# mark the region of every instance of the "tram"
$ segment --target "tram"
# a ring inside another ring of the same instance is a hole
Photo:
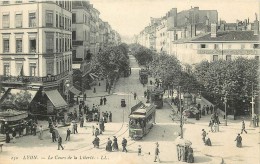
[[[164,92],[163,89],[156,89],[152,91],[151,92],[151,102],[155,104],[156,108],[161,109],[163,106],[163,96]]]
[[[141,69],[139,72],[139,79],[142,85],[143,84],[147,84],[148,82],[148,71],[144,69]]]
[[[129,135],[132,139],[136,140],[141,139],[147,134],[148,134],[152,127],[155,122],[155,117],[156,109],[154,105],[150,104],[145,104],[141,102],[136,105],[137,106],[132,107],[131,112],[131,113],[129,116]]]

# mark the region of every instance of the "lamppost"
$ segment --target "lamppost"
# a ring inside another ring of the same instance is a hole
[[[225,92],[224,102],[225,106],[225,126],[227,126],[227,92]]]
[[[180,125],[181,135],[180,133],[181,140],[183,137],[183,120],[182,116],[183,118],[183,113],[181,105],[182,105],[181,102],[181,86],[178,86],[178,90],[179,104],[178,109],[180,112]]]
[[[67,102],[69,105],[69,93],[70,81],[71,80],[67,79],[65,81],[65,90],[66,88],[65,92],[67,97]]]
[[[254,100],[256,95],[254,91],[254,85],[252,82],[252,93],[251,102],[250,102],[252,105],[252,114],[251,123],[251,127],[254,127],[255,129],[255,120],[256,122],[255,117],[254,107],[255,101]]]

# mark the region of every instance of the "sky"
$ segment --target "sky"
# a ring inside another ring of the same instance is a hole
[[[224,20],[229,23],[234,22],[238,19],[243,20],[249,18],[250,22],[254,22],[252,21],[255,20],[255,14],[256,12],[259,21],[259,0],[89,0],[100,13],[100,17],[103,21],[107,21],[111,26],[115,30],[120,34],[123,39],[125,38],[132,37],[137,34],[147,26],[150,22],[150,17],[158,18],[162,17],[172,8],[177,8],[177,12],[190,9],[192,7],[198,7],[202,10],[218,10],[218,19]]]

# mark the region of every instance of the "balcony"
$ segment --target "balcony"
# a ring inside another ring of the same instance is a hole
[[[9,83],[17,84],[34,83],[39,83],[54,82],[61,79],[66,76],[68,75],[69,71],[66,71],[58,75],[51,75],[43,77],[29,76],[5,76],[1,75],[0,78],[2,82],[2,83],[6,83],[11,84]]]
[[[73,42],[72,40],[72,45],[75,46],[83,46],[83,41],[78,41],[74,40]]]
[[[229,55],[256,55],[260,53],[260,50],[256,49],[250,49],[252,50],[244,49],[226,49],[222,51],[221,49],[198,49],[197,52],[199,54],[217,54],[222,55],[220,54]]]

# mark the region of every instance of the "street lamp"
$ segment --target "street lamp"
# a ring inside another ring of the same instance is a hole
[[[69,105],[69,93],[70,81],[67,79],[66,78],[65,84],[66,90],[67,102]]]
[[[227,96],[226,98],[227,94],[226,93],[224,98],[225,110],[225,126],[227,126]]]

